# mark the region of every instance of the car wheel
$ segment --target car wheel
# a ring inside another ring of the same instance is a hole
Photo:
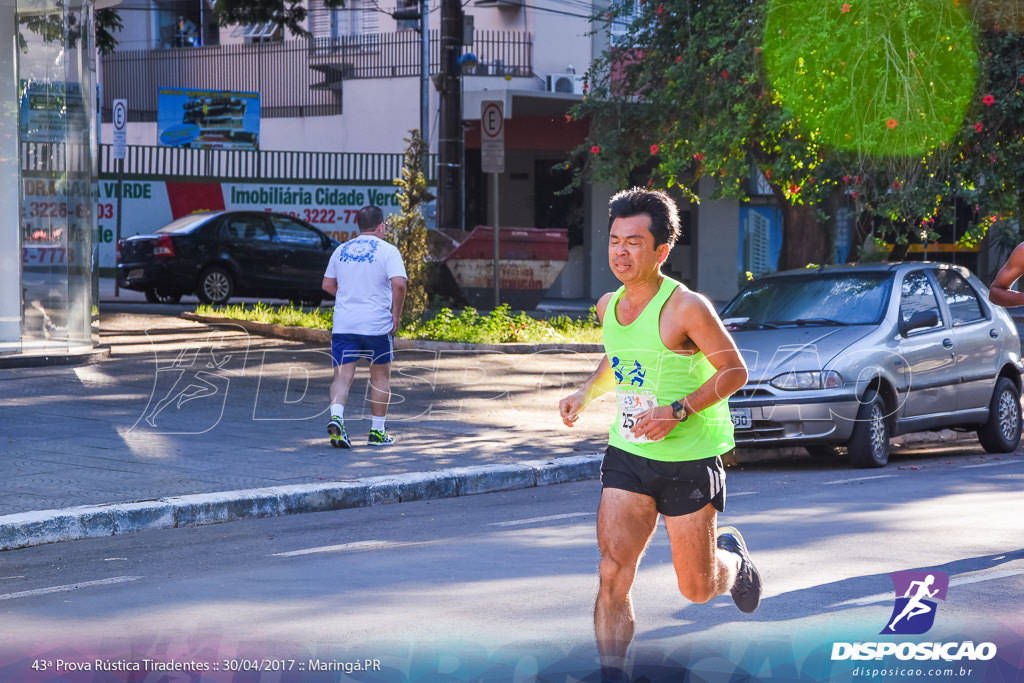
[[[882,467],[888,463],[890,449],[889,440],[890,436],[889,425],[886,419],[887,408],[883,397],[875,391],[868,391],[858,412],[852,435],[847,445],[848,457],[851,464],[859,468]]]
[[[197,296],[205,304],[225,304],[233,293],[234,287],[233,280],[229,272],[221,267],[211,267],[204,271],[200,278]]]
[[[976,431],[982,447],[989,453],[1008,453],[1016,450],[1021,438],[1022,423],[1020,393],[1015,384],[1003,376],[997,382],[990,403],[988,421]]]
[[[155,303],[174,304],[179,302],[182,295],[179,293],[166,293],[154,288],[145,289],[145,298],[148,303]]]

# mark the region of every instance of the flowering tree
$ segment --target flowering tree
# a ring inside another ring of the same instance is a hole
[[[588,95],[573,115],[591,118],[591,138],[577,153],[586,158],[588,172],[617,185],[646,183],[678,187],[692,198],[699,178],[713,178],[716,195],[747,199],[753,168],[767,179],[785,218],[780,269],[830,261],[829,238],[823,227],[835,206],[845,203],[860,214],[861,238],[869,234],[903,245],[922,236],[933,240],[933,228],[968,211],[972,230],[957,237],[966,242],[977,241],[994,222],[1011,215],[1024,182],[1022,137],[1022,29],[979,2],[971,9],[957,0],[825,0],[715,0],[643,0],[625,35],[601,55],[588,74]],[[599,20],[609,25],[624,20],[624,6],[616,4]]]

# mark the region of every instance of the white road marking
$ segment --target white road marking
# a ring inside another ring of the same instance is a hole
[[[1013,464],[1018,464],[1022,461],[1014,460],[1007,460],[1003,461],[987,463],[971,465],[964,465],[959,468],[963,469],[970,469],[977,468],[994,467]]]
[[[130,576],[120,576],[111,578],[66,585],[43,588],[7,594],[0,594],[0,601],[27,597],[31,597],[62,592],[68,592],[88,587],[126,583],[140,579],[142,577]]]
[[[740,492],[727,492],[727,497],[734,497],[748,495],[755,495],[759,492],[753,491],[744,491]]]
[[[415,545],[415,543],[405,543],[374,540],[368,540],[349,543],[311,548],[271,554],[271,556],[278,557],[292,557],[323,553],[366,550],[372,550],[393,547]]]
[[[888,474],[886,475],[881,475],[866,477],[853,478],[829,481],[824,483],[824,485],[834,485],[851,483],[864,481],[868,481],[888,478],[892,478],[899,475]]]
[[[581,512],[577,513],[570,513],[546,516],[524,519],[499,522],[489,524],[489,526],[499,526],[504,527],[529,524],[573,518],[582,517],[594,516],[597,512]]]
[[[994,580],[1016,576],[1024,574],[1024,570],[1005,570],[990,573],[961,577],[951,577],[949,586],[952,587]],[[835,606],[861,606],[881,602],[891,602],[895,599],[892,593],[878,594],[837,603]]]

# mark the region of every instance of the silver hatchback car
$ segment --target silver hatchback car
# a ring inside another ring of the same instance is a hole
[[[738,447],[805,446],[813,455],[845,447],[852,466],[880,467],[888,463],[890,437],[905,433],[949,428],[975,431],[987,453],[1014,452],[1021,438],[1021,345],[1016,326],[1005,309],[988,303],[986,287],[964,268],[926,261],[833,266],[769,274],[749,284],[720,312],[725,326],[730,330],[749,367],[749,382],[728,400]]]

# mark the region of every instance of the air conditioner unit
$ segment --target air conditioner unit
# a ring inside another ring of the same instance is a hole
[[[547,92],[553,92],[579,94],[583,94],[584,90],[584,76],[573,73],[555,73],[546,75]]]

